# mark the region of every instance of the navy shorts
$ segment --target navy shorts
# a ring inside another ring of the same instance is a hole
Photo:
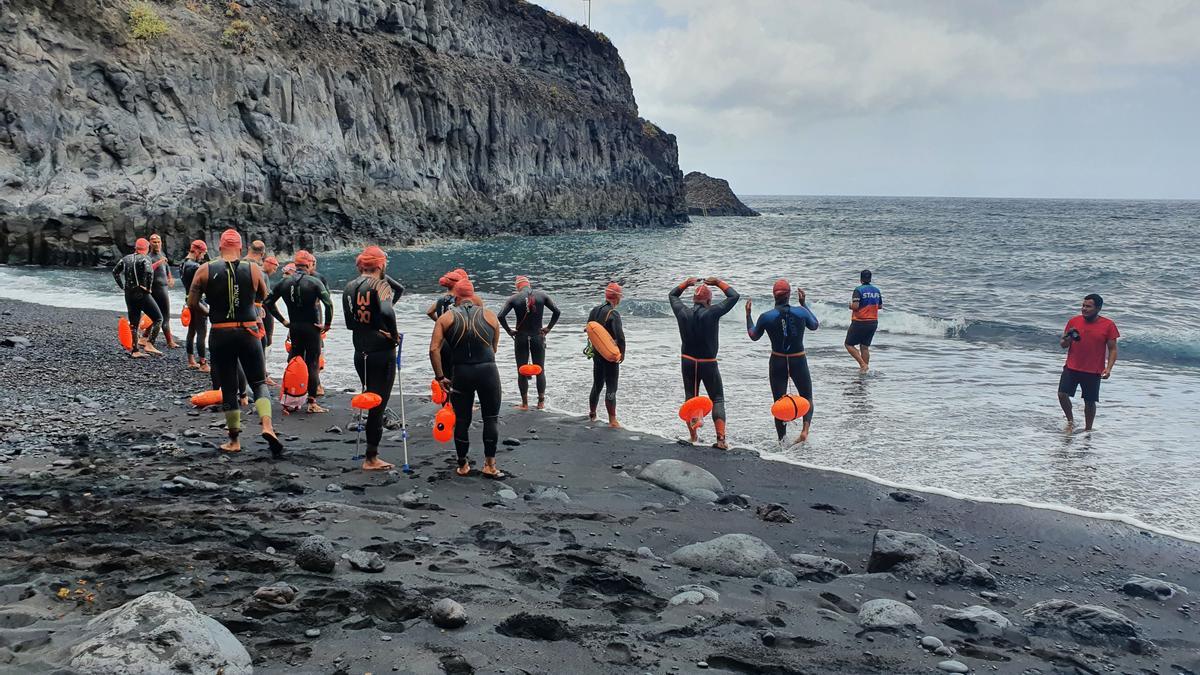
[[[1093,403],[1098,402],[1102,375],[1074,370],[1064,367],[1060,379],[1058,391],[1073,397],[1077,389],[1081,390],[1083,401]]]
[[[845,345],[850,346],[870,346],[878,326],[878,321],[852,321],[845,338]]]

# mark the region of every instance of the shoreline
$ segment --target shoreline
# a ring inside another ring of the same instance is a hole
[[[409,395],[410,453],[416,476],[363,474],[352,461],[354,433],[329,431],[350,421],[345,393],[330,391],[328,415],[283,417],[277,421],[290,455],[276,464],[255,439],[239,457],[220,457],[213,447],[223,437],[221,415],[193,410],[184,402],[208,377],[184,369],[182,349],[161,359],[129,361],[117,349],[109,310],[69,310],[0,299],[5,335],[29,336],[28,347],[0,348],[1,403],[12,415],[0,424],[0,533],[10,548],[0,555],[0,669],[37,673],[63,664],[63,651],[86,633],[85,620],[150,591],[173,591],[225,625],[250,652],[257,672],[514,672],[696,672],[701,661],[713,672],[932,672],[947,659],[981,672],[1051,671],[1075,662],[1098,672],[1172,666],[1200,673],[1200,608],[1186,594],[1162,601],[1131,597],[1119,589],[1134,574],[1200,589],[1200,545],[1123,524],[1030,507],[900,491],[844,472],[814,470],[748,453],[687,446],[637,430],[614,431],[560,414],[502,410],[500,464],[512,477],[502,483],[451,475],[453,450],[428,439],[433,405]],[[943,578],[939,583],[901,566],[879,572],[878,531],[917,532],[989,569],[995,587]],[[1153,654],[1131,652],[1125,637],[1054,631],[1024,613],[1041,602],[1060,599],[1110,608],[1136,626],[1136,637],[1155,643]],[[773,548],[765,575],[735,576],[670,553],[727,534],[749,534]],[[661,459],[680,459],[709,471],[720,483],[723,503],[683,497],[637,477],[640,470]],[[362,549],[379,555],[387,569],[363,573],[339,558],[333,574],[309,573],[293,564],[302,540],[315,533],[327,537],[340,554]],[[867,627],[861,608],[874,598],[907,603],[922,619],[921,626]],[[461,602],[471,618],[464,628],[445,630],[429,624],[427,606],[443,596]],[[988,608],[1014,625],[996,633],[943,616],[965,606]],[[265,610],[251,599],[255,590],[278,582],[297,588],[296,600]],[[79,578],[105,587],[91,603],[58,600],[54,591]],[[822,574],[788,558],[793,553],[843,560],[846,568]],[[766,522],[755,509],[779,504],[795,522]],[[383,456],[398,465],[402,460],[394,431],[386,432]],[[919,645],[922,636],[936,637],[955,654],[935,654]],[[549,639],[534,624],[562,626],[562,639]],[[686,596],[689,585],[702,585],[720,598]],[[175,476],[216,485],[212,490],[175,481]],[[472,437],[472,459],[480,461],[477,424]],[[548,617],[540,624],[520,614]]]

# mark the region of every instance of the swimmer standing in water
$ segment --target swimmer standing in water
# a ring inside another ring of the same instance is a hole
[[[601,392],[603,391],[609,426],[613,428],[622,428],[617,418],[617,392],[619,383],[620,361],[611,362],[594,352],[590,355],[593,363],[593,381],[589,396],[589,421],[597,421],[597,408]],[[605,302],[592,309],[587,322],[596,322],[602,325],[612,338],[621,354],[622,362],[626,354],[626,341],[620,314],[617,310],[623,296],[623,289],[617,282],[610,282],[605,290]]]
[[[789,378],[796,387],[798,394],[814,404],[812,382],[803,341],[805,328],[815,331],[819,328],[819,321],[805,303],[806,297],[803,289],[797,289],[797,307],[789,306],[790,284],[786,279],[778,279],[773,286],[774,307],[759,316],[757,323],[751,320],[752,302],[749,298],[745,304],[746,321],[748,334],[752,340],[758,341],[764,333],[770,337],[772,352],[769,361],[768,374],[773,400],[777,400],[787,394]],[[808,439],[814,408],[810,405],[809,411],[804,415],[802,431],[795,442],[804,442]],[[774,421],[778,437],[781,442],[786,434],[786,423],[776,418]]]
[[[559,320],[561,313],[549,295],[543,290],[533,289],[528,278],[524,276],[518,276],[515,281],[516,293],[508,299],[498,318],[501,326],[514,341],[514,351],[518,368],[531,362],[541,367],[543,371],[536,376],[538,399],[537,408],[542,411],[545,407],[546,377],[545,373],[546,337]],[[518,373],[518,386],[522,403],[517,407],[522,410],[528,410],[528,399],[529,377]],[[515,314],[516,328],[509,328],[506,318],[510,312]],[[549,323],[543,328],[543,315],[547,307],[552,313]]]
[[[728,449],[723,386],[717,359],[719,344],[719,320],[735,306],[740,296],[734,288],[714,275],[702,281],[695,277],[690,277],[672,289],[668,296],[673,311],[677,319],[681,340],[681,368],[686,400],[698,396],[701,383],[713,404],[712,413],[717,439],[714,448]],[[682,291],[700,282],[694,294],[692,305],[687,307],[681,299]],[[717,286],[726,296],[719,304],[712,306],[712,293],[708,286]],[[697,428],[689,425],[688,429],[691,442],[695,444],[698,440]]]

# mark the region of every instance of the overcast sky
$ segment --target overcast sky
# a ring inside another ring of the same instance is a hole
[[[1200,198],[1200,0],[655,0],[593,0],[592,27],[610,37],[620,51],[631,77],[641,114],[678,136],[681,168],[725,177],[740,194],[796,194]],[[588,4],[583,0],[535,0],[543,6],[582,24]]]

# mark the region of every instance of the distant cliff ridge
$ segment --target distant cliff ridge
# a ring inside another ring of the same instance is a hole
[[[191,239],[208,239],[228,225],[265,240],[276,250],[323,249],[366,241],[402,244],[440,236],[482,236],[505,232],[548,232],[563,228],[667,225],[687,220],[675,138],[640,117],[619,53],[604,37],[520,0],[242,0],[241,4],[206,0],[136,3],[125,0],[0,0],[0,263],[92,264],[109,260],[151,230],[164,234],[169,252],[180,256]]]
[[[734,194],[726,180],[712,177],[702,173],[693,171],[687,174],[684,178],[686,204],[689,215],[704,216],[759,216],[760,214],[747,206]]]

